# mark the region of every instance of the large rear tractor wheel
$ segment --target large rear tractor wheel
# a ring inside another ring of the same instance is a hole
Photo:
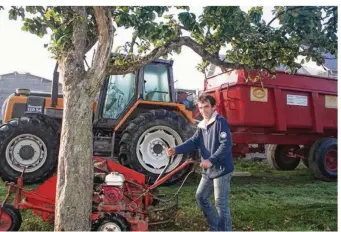
[[[269,145],[267,152],[267,158],[268,162],[272,167],[273,169],[280,170],[293,170],[299,165],[300,159],[301,158],[295,157],[290,157],[290,154],[294,151],[300,148],[298,145]]]
[[[25,167],[24,178],[24,184],[31,184],[40,183],[42,182],[52,175],[56,167],[59,148],[59,136],[49,125],[35,118],[24,117],[10,120],[7,124],[1,125],[0,130],[0,176],[5,181],[16,182],[16,178],[21,174]]]
[[[165,110],[152,110],[146,113],[143,113],[133,120],[130,123],[124,132],[120,144],[120,150],[119,159],[122,164],[128,166],[137,171],[145,174],[147,178],[148,183],[153,183],[168,163],[168,159],[166,150],[168,146],[174,147],[182,143],[193,135],[194,131],[192,126],[188,123],[180,116],[172,112]],[[184,162],[187,158],[194,158],[196,153],[192,153],[190,154],[179,154],[174,157],[173,162],[166,171],[167,173],[173,170]],[[171,184],[176,182],[186,174],[191,167],[185,169],[178,172],[172,176],[166,184]]]
[[[313,174],[315,178],[325,181],[335,181],[337,178],[337,139],[333,138],[325,138],[320,140],[316,141],[310,149],[308,163],[309,163],[309,167]]]

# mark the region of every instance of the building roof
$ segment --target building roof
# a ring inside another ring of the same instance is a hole
[[[41,81],[49,82],[53,82],[51,81],[53,80],[42,77],[34,75],[28,72],[24,73],[20,73],[15,71],[13,72],[4,74],[0,74],[0,77],[13,76],[20,75],[24,76],[24,75],[37,78],[43,80]]]

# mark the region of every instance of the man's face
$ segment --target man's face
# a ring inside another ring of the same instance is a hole
[[[198,102],[198,107],[200,112],[203,117],[203,118],[207,120],[211,118],[212,115],[215,110],[215,107],[212,107],[212,106],[209,101],[204,101],[206,102]]]

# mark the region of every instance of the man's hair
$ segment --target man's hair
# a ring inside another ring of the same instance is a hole
[[[210,102],[210,103],[213,108],[216,104],[216,100],[211,95],[207,94],[202,94],[198,97],[197,101],[197,105],[200,101],[200,103],[209,102]]]

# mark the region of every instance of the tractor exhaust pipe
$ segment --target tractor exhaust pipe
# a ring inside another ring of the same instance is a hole
[[[56,62],[55,68],[54,70],[52,83],[51,90],[51,107],[55,107],[57,105],[58,93],[59,77],[58,66],[58,62]]]

